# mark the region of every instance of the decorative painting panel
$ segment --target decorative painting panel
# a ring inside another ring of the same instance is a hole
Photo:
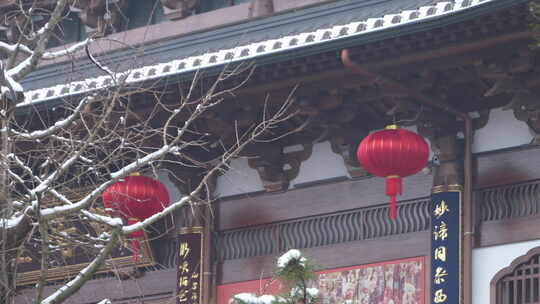
[[[419,257],[394,261],[320,271],[314,287],[319,288],[321,299],[321,304],[364,304],[373,303],[396,304],[425,304],[425,258]],[[233,295],[244,292],[249,292],[259,294],[278,294],[281,286],[277,283],[268,284],[270,279],[259,280],[221,285],[217,290],[217,304],[227,304]]]

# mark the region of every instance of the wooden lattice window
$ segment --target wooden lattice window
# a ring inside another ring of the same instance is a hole
[[[498,272],[491,281],[491,303],[498,304],[540,304],[540,246],[531,250],[526,254],[516,259],[507,267]]]

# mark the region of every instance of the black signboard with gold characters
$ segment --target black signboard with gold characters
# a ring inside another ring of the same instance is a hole
[[[177,248],[177,277],[176,304],[201,304],[201,289],[202,269],[201,264],[203,248],[203,232],[201,227],[192,227],[188,228],[185,228],[178,237]]]
[[[455,304],[460,303],[461,295],[461,229],[461,192],[458,187],[455,191],[448,190],[437,192],[435,190],[431,197],[431,278],[431,304]]]
[[[95,238],[107,232],[109,228],[102,224],[76,219],[61,218],[57,221],[52,222],[48,237],[50,242],[48,259],[49,267],[47,274],[47,280],[51,281],[62,280],[74,277],[95,258],[98,248],[89,248],[89,245],[82,240],[78,244],[77,236],[83,236],[90,238]],[[138,258],[133,258],[132,244],[131,240],[127,238],[112,252],[111,256],[96,273],[112,272],[125,267],[142,267],[151,266],[156,264],[152,254],[146,234],[139,241]],[[41,242],[36,238],[28,241],[17,260],[17,285],[35,284],[41,275]],[[92,212],[100,214],[106,214],[102,208],[92,208]]]

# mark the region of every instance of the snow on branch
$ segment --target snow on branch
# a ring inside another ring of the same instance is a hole
[[[67,204],[59,206],[51,207],[42,209],[40,213],[44,218],[49,219],[57,217],[80,210],[87,207],[91,202],[98,198],[99,195],[109,186],[115,182],[115,180],[110,180],[103,183],[92,191],[82,199],[72,204]]]
[[[118,179],[126,176],[135,171],[141,167],[151,162],[160,158],[166,154],[170,152],[178,150],[177,147],[172,146],[168,145],[163,145],[160,149],[141,158],[127,165],[121,169],[117,171],[110,174],[112,179]]]
[[[18,50],[23,52],[27,54],[31,54],[34,52],[27,46],[19,43],[15,44],[9,44],[5,42],[1,41],[0,42],[0,53],[3,53],[7,55],[10,55],[14,53]]]
[[[84,48],[94,40],[92,38],[88,38],[71,46],[65,49],[52,52],[44,52],[42,58],[42,59],[46,60],[50,60],[65,56],[71,56],[73,55]]]
[[[5,229],[12,229],[18,226],[22,221],[25,216],[23,213],[22,215],[14,216],[8,219],[0,219],[0,228]]]
[[[186,205],[198,203],[209,191],[210,179],[225,168],[230,160],[238,156],[245,147],[259,138],[267,140],[275,134],[271,129],[291,116],[291,112],[287,110],[291,100],[285,101],[282,107],[268,109],[265,102],[262,118],[254,115],[252,124],[238,127],[232,141],[216,149],[213,130],[200,130],[197,119],[209,119],[202,113],[220,104],[233,89],[221,89],[220,82],[230,76],[224,71],[210,88],[204,84],[199,91],[198,81],[193,81],[187,93],[182,89],[177,102],[170,98],[159,98],[164,94],[169,94],[170,87],[147,89],[125,89],[118,86],[82,98],[58,119],[58,112],[51,113],[38,109],[40,121],[9,118],[0,131],[4,143],[14,143],[3,152],[8,174],[3,186],[13,190],[8,191],[8,202],[16,199],[22,202],[14,209],[9,211],[0,222],[0,228],[29,228],[28,230],[44,229],[51,223],[51,239],[22,230],[20,241],[40,241],[55,254],[60,253],[70,245],[101,249],[96,258],[75,277],[45,299],[42,303],[61,303],[80,288],[104,262],[121,237],[147,227]],[[155,169],[172,162],[181,167],[193,165],[206,174],[197,176],[198,184],[188,195],[182,197],[151,217],[131,225],[124,225],[122,219],[102,214],[92,208],[101,208],[96,203],[107,188],[135,171]],[[21,49],[21,53],[29,56],[15,67],[3,73],[5,81],[0,83],[4,87],[12,87],[11,92],[23,89],[18,82],[34,69],[40,60],[68,56],[84,48],[88,51],[88,47],[92,40],[88,39],[63,50],[45,53],[46,40],[58,21],[60,8],[72,0],[59,0],[50,20],[35,36],[36,47],[32,50]],[[65,232],[72,221],[82,221],[96,227],[95,233]],[[211,159],[202,161],[192,155],[192,147],[211,151]],[[273,296],[256,297],[263,304],[282,299]],[[0,49],[17,51],[17,46],[0,42]],[[108,74],[113,73],[88,54],[89,58]],[[139,98],[151,96],[150,91],[156,99],[155,105]],[[43,279],[48,268],[57,265],[42,265]],[[66,225],[62,227],[54,226],[65,221]],[[102,304],[111,302],[103,299]]]
[[[170,205],[161,211],[144,220],[128,226],[124,226],[122,229],[122,234],[129,234],[139,230],[150,225],[160,219],[169,214],[175,210],[183,206],[194,198],[190,196],[185,196],[178,201]]]
[[[78,116],[84,107],[95,99],[94,96],[87,96],[81,100],[77,106],[69,116],[61,120],[56,121],[53,126],[43,130],[39,130],[33,131],[29,133],[20,132],[12,130],[12,132],[17,136],[29,140],[34,140],[46,137],[51,135],[65,128],[75,121]]]
[[[36,42],[36,46],[31,55],[14,67],[8,70],[6,74],[16,80],[20,80],[33,71],[37,66],[40,60],[42,59],[49,40],[53,33],[55,28],[63,18],[64,13],[67,3],[71,0],[58,0],[53,11],[51,12],[49,21],[35,33]]]
[[[24,90],[22,86],[19,82],[15,81],[11,75],[5,71],[3,62],[0,60],[0,92],[2,96],[2,100],[5,95],[9,98],[6,98],[16,103],[19,102],[19,97],[24,98],[23,94]],[[7,113],[0,113],[1,115],[5,116]],[[9,93],[12,96],[8,96]]]
[[[170,151],[176,150],[177,148],[165,145],[160,149],[149,154],[142,158],[127,165],[120,170],[110,174],[111,179],[99,185],[91,192],[82,199],[72,204],[52,207],[41,210],[41,215],[46,218],[53,218],[80,210],[87,207],[87,205],[99,197],[103,191],[104,191],[111,185],[120,179],[132,173],[151,162],[160,158]],[[33,190],[33,192],[41,192],[46,190],[49,184],[53,182],[56,174],[52,173],[50,177]],[[67,161],[61,166],[65,166],[69,163]]]
[[[313,287],[309,287],[315,280],[316,276],[312,262],[303,256],[299,250],[295,249],[291,249],[278,258],[276,277],[287,290],[277,296],[273,295],[264,295],[258,296],[252,293],[242,293],[234,295],[230,303],[237,304],[312,304],[319,303],[319,290]]]
[[[64,49],[48,52],[44,52],[41,59],[46,60],[51,60],[59,58],[65,56],[72,56],[79,51],[83,49],[86,45],[91,43],[93,40],[92,38],[88,38]],[[33,55],[34,51],[26,45],[20,43],[14,44],[9,44],[0,40],[0,53],[9,55],[13,54],[18,51],[28,55]]]
[[[88,281],[99,267],[103,264],[105,260],[111,253],[115,247],[119,237],[118,231],[113,231],[110,239],[107,244],[94,259],[94,260],[83,269],[79,273],[75,278],[65,284],[48,297],[41,302],[41,304],[54,304],[63,302],[67,298],[80,289],[86,281]]]
[[[287,266],[293,261],[299,261],[300,265],[305,265],[306,258],[302,256],[300,251],[296,249],[291,249],[280,257],[278,260],[277,265],[279,268],[283,268]]]
[[[76,153],[76,154],[67,159],[64,163],[44,180],[36,187],[30,191],[30,196],[34,196],[47,190],[53,182],[55,182],[59,176],[71,166],[79,157],[80,153]]]
[[[280,303],[285,304],[289,303],[286,299],[279,297],[278,297],[271,295],[263,295],[259,297],[252,293],[242,293],[234,295],[233,299],[239,301],[243,304],[282,304]]]
[[[86,210],[81,210],[81,213],[84,215],[89,219],[94,221],[103,223],[113,227],[119,227],[123,225],[122,219],[118,218],[113,218],[106,216],[93,213]]]
[[[86,138],[86,142],[83,144],[66,160],[55,170],[36,187],[29,192],[30,196],[33,197],[44,192],[59,178],[79,159],[82,154],[90,144],[98,135],[97,129],[98,130],[105,125],[105,123],[111,114],[114,107],[117,96],[117,91],[107,105],[105,110],[102,116],[96,126],[94,131],[89,134]],[[72,210],[79,210],[83,208],[75,208]],[[103,189],[97,194],[99,194],[105,189]],[[41,216],[45,216],[43,212]],[[75,205],[68,205],[73,207]]]

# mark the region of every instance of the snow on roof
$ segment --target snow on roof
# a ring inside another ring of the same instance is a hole
[[[126,77],[126,85],[132,85],[145,81],[158,79],[163,77],[192,72],[199,70],[252,59],[262,56],[325,43],[332,41],[345,39],[421,21],[459,12],[463,10],[482,5],[497,0],[456,0],[436,2],[432,5],[421,6],[414,9],[404,10],[387,14],[376,18],[370,18],[328,28],[321,28],[316,30],[248,44],[228,49],[224,49],[195,56],[189,56],[162,63],[116,73],[115,78]],[[50,87],[32,90],[25,92],[25,101],[17,106],[22,107],[51,100],[89,92],[114,86],[114,82],[111,76],[107,75]]]

